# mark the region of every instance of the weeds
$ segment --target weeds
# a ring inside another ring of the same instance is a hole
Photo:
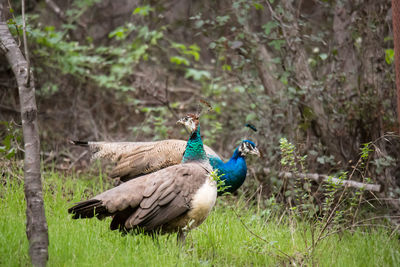
[[[362,189],[351,190],[340,182],[344,180],[353,180],[356,173],[361,177],[364,183],[372,181],[367,174],[369,173],[370,159],[371,152],[374,152],[372,143],[365,143],[360,150],[360,158],[353,167],[351,172],[342,171],[339,175],[338,181],[328,180],[324,185],[313,185],[307,177],[303,179],[299,179],[292,183],[286,179],[280,193],[284,196],[285,201],[289,204],[289,220],[294,228],[293,232],[297,230],[296,225],[298,221],[304,222],[308,224],[308,229],[304,229],[302,233],[306,248],[303,252],[303,257],[309,259],[313,264],[316,256],[315,254],[323,239],[334,234],[340,233],[346,230],[353,230],[358,227],[365,226],[365,222],[372,222],[379,218],[375,217],[369,218],[364,218],[365,214],[361,214],[367,209],[362,209],[362,205],[366,192]],[[295,146],[283,137],[280,141],[281,157],[281,165],[284,170],[295,173],[307,173],[305,162],[306,157],[298,154]],[[378,223],[375,226],[382,227],[388,227]],[[307,235],[310,235],[311,243],[308,243]],[[367,224],[371,226],[374,224]]]

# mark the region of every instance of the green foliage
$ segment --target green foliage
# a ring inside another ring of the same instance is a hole
[[[193,78],[193,80],[198,81],[206,80],[210,80],[211,79],[211,75],[208,71],[193,69],[194,68],[189,68],[186,70],[185,77],[186,78]]]
[[[396,162],[396,161],[393,157],[389,156],[384,156],[374,159],[372,163],[376,166],[376,173],[378,174],[382,174],[388,167],[392,167],[395,166]]]
[[[149,50],[157,46],[160,39],[164,38],[163,33],[166,27],[161,27],[156,30],[150,30],[147,25],[141,26],[128,22],[123,25],[119,26],[108,34],[108,37],[116,42],[110,45],[94,47],[91,43],[89,37],[87,45],[83,42],[71,41],[69,37],[69,30],[73,29],[77,26],[71,27],[63,24],[63,30],[59,30],[52,26],[41,26],[37,23],[38,17],[32,14],[29,18],[28,38],[34,45],[33,53],[36,57],[46,59],[42,62],[39,61],[36,65],[37,71],[41,72],[45,69],[51,69],[47,74],[55,73],[52,75],[58,75],[58,70],[64,75],[70,74],[80,80],[87,80],[91,81],[100,87],[124,92],[135,90],[129,82],[130,78],[133,73],[135,67],[141,61],[149,60]],[[66,12],[70,23],[77,20],[89,7],[98,1],[75,1],[74,5],[77,9],[72,8]],[[52,95],[58,91],[59,87],[56,83],[49,83],[44,85],[39,94],[46,96]],[[186,50],[182,53],[193,55],[198,61],[198,46],[192,45]],[[144,15],[154,9],[146,7],[136,8],[134,13]],[[20,17],[15,21],[11,22],[20,28]],[[18,34],[13,27],[9,26],[14,34]]]
[[[270,21],[268,22],[261,27],[264,29],[265,36],[266,35],[268,36],[271,32],[271,31],[279,26],[279,23],[275,21]]]
[[[145,117],[145,123],[134,126],[130,128],[134,136],[139,137],[142,135],[151,135],[154,140],[163,140],[169,138],[169,127],[165,123],[165,121],[173,121],[174,119],[171,113],[164,107],[145,107],[140,110]]]
[[[186,57],[190,56],[196,61],[200,61],[200,49],[196,44],[190,45],[188,48],[186,45],[179,43],[171,42],[171,48],[172,48],[180,54],[180,56],[174,56],[170,57],[170,62],[175,64],[178,65],[182,65],[189,66],[191,65],[190,61],[191,60]],[[192,69],[187,69],[190,70],[194,70]]]
[[[230,187],[229,185],[225,185],[225,181],[221,179],[225,174],[218,175],[218,170],[213,170],[210,174],[211,179],[215,181],[217,185],[217,191],[219,192],[223,192],[229,188]],[[225,192],[224,195],[226,195],[230,194],[229,192]]]
[[[196,60],[194,61],[199,61],[200,57],[199,51],[200,53],[200,48],[195,44],[191,45],[188,47],[187,47],[183,44],[176,43],[172,42],[171,45],[171,47],[176,49],[180,54],[185,55],[191,56]]]
[[[137,29],[136,26],[131,23],[127,23],[126,25],[117,27],[117,28],[108,34],[109,39],[110,38],[114,38],[119,41],[124,40],[128,37],[131,32]]]
[[[190,63],[186,58],[178,56],[173,56],[171,57],[170,58],[170,62],[178,65],[183,65],[181,64],[188,66],[190,65]]]
[[[65,11],[67,18],[68,23],[63,25],[63,28],[66,28],[75,29],[76,25],[73,24],[88,10],[95,4],[101,2],[101,0],[74,0],[72,4],[71,8]]]
[[[280,141],[280,147],[282,154],[281,161],[281,165],[286,166],[292,167],[295,166],[295,157],[294,155],[295,149],[294,145],[289,142],[288,141],[286,138],[281,138]]]
[[[305,171],[305,162],[308,155],[300,156],[296,153],[296,149],[294,145],[291,143],[285,138],[281,138],[280,140],[281,158],[281,165],[284,167],[288,167],[288,170],[295,172],[298,172]]]
[[[395,55],[394,49],[385,49],[385,60],[388,65],[391,65],[394,61],[394,53]]]
[[[146,6],[141,6],[134,9],[133,14],[138,14],[142,16],[146,16],[149,15],[150,12],[154,11],[154,8],[153,8],[148,5],[144,5]]]
[[[0,156],[4,157],[7,159],[11,159],[15,157],[19,147],[21,146],[22,140],[22,133],[20,128],[12,122],[0,121],[0,129],[4,128],[4,131],[1,131],[0,140],[1,140],[0,147]]]
[[[370,154],[370,152],[371,152],[375,151],[370,147],[372,146],[372,142],[368,142],[370,143],[365,143],[362,145],[361,152],[361,158],[364,162],[365,161],[369,158]]]

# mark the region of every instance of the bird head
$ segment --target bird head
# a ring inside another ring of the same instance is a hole
[[[261,154],[257,147],[255,143],[249,140],[243,140],[239,147],[239,151],[242,156],[246,156],[249,154],[258,155],[256,156],[261,157]]]
[[[199,123],[199,116],[195,114],[189,113],[184,117],[177,121],[177,124],[181,124],[185,126],[187,130],[191,133],[193,133],[196,129]]]

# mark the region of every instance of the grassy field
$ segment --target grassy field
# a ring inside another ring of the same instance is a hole
[[[391,230],[364,228],[352,233],[347,232],[330,236],[322,241],[312,254],[304,252],[311,241],[310,234],[302,235],[309,230],[306,226],[299,223],[293,225],[272,215],[267,211],[253,209],[235,208],[241,219],[235,213],[231,202],[220,198],[211,215],[202,226],[190,233],[184,247],[177,246],[176,235],[162,236],[155,240],[148,236],[140,235],[130,235],[122,236],[117,232],[108,230],[110,220],[100,221],[96,219],[86,220],[72,220],[66,210],[74,203],[106,189],[101,177],[87,178],[66,177],[60,173],[48,172],[43,174],[45,190],[45,200],[50,242],[48,266],[273,266],[287,265],[291,263],[321,266],[400,266],[400,244],[398,235],[391,235]],[[29,260],[27,255],[28,245],[25,233],[25,204],[22,184],[14,177],[2,177],[0,188],[0,266],[29,266]]]

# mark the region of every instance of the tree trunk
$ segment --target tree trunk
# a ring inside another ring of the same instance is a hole
[[[397,93],[397,111],[399,126],[400,124],[400,5],[399,1],[393,0],[392,1],[392,19],[393,23],[394,39],[395,62],[396,77]],[[400,126],[399,128],[399,134],[400,132]]]
[[[0,48],[5,55],[12,69],[17,81],[18,87],[21,111],[23,136],[25,152],[24,169],[25,183],[24,187],[27,206],[26,214],[27,218],[26,231],[29,242],[29,255],[34,266],[45,266],[48,258],[48,233],[44,207],[40,169],[40,143],[37,124],[37,108],[35,98],[34,80],[32,74],[29,75],[28,61],[21,52],[18,46],[10,32],[4,16],[4,12],[6,7],[5,1],[0,1]]]
[[[340,145],[336,142],[337,138],[330,126],[331,121],[324,109],[323,102],[317,98],[319,96],[311,96],[307,101],[306,105],[301,104],[300,108],[303,109],[307,106],[311,109],[314,115],[312,121],[313,128],[314,133],[329,150],[336,158],[346,163],[346,159],[339,149]],[[298,86],[306,90],[313,87],[315,80],[307,62],[307,53],[302,42],[294,40],[298,37],[301,41],[300,31],[300,27],[297,22],[297,18],[294,18],[290,23],[290,28],[287,33],[288,37],[294,39],[288,50],[291,56],[294,60],[293,65],[295,73],[295,77]],[[286,12],[288,12],[294,15],[296,12],[291,0],[283,0],[281,2]]]

